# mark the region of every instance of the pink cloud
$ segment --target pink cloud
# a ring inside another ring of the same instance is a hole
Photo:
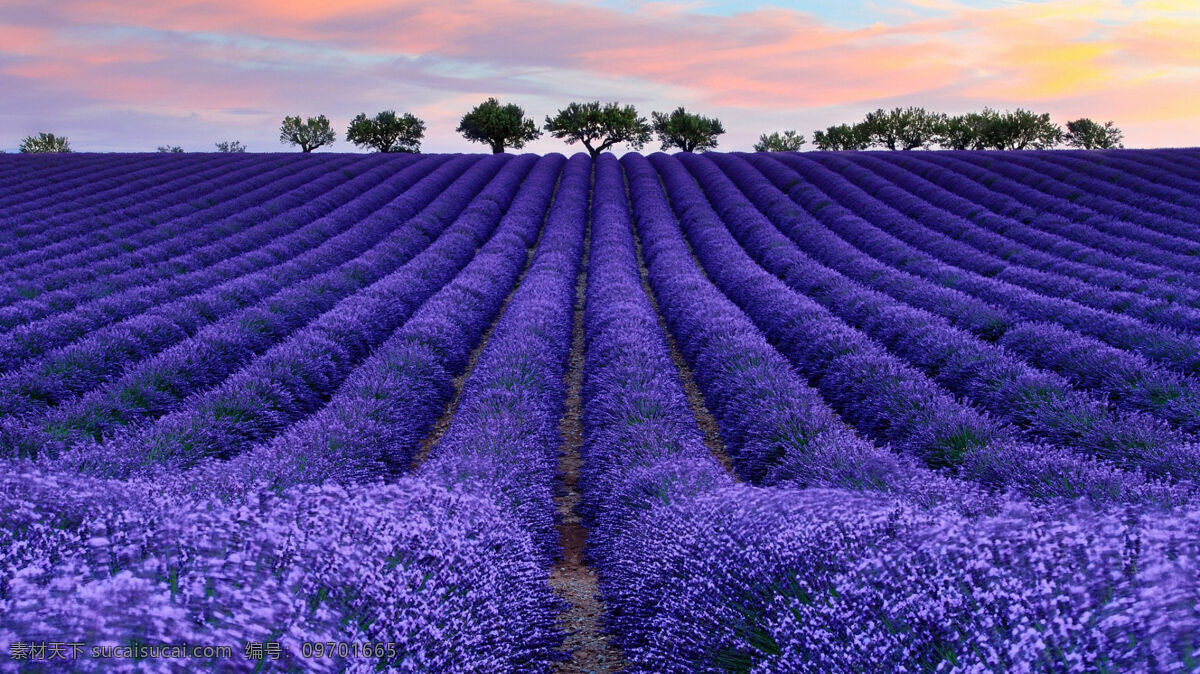
[[[304,106],[342,112],[386,106],[422,110],[439,120],[453,120],[475,95],[495,93],[533,101],[527,107],[559,105],[569,97],[599,97],[639,101],[663,110],[678,103],[727,117],[730,130],[752,110],[756,119],[847,121],[837,116],[881,105],[938,101],[959,108],[1021,105],[1056,111],[1093,105],[1082,113],[1133,125],[1173,120],[1200,143],[1200,14],[1177,1],[1127,5],[1120,0],[1054,0],[975,9],[950,0],[912,0],[907,4],[938,10],[933,19],[902,7],[889,13],[889,23],[854,29],[835,27],[809,14],[768,8],[724,17],[697,12],[690,3],[643,3],[623,12],[593,3],[546,0],[462,0],[438,4],[406,0],[162,0],[156,3],[130,3],[119,0],[59,0],[51,5],[14,4],[0,18],[0,72],[31,90],[53,91],[66,105],[124,107],[167,114],[217,117],[232,107],[263,110],[277,116]],[[431,136],[453,139],[452,129],[430,129]],[[760,129],[736,132],[752,138]]]

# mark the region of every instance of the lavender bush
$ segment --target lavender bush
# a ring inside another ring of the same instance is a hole
[[[1197,501],[1200,302],[1195,255],[1200,249],[1200,153],[1127,151],[1080,152],[585,156],[0,156],[0,543],[0,671],[555,671],[569,655],[563,645],[597,637],[577,617],[595,590],[601,628],[632,671],[1183,672],[1200,670],[1200,518]],[[231,646],[229,656],[184,659],[96,659],[90,649],[183,643]],[[83,642],[76,660],[16,659],[21,643]],[[310,653],[312,641],[378,644],[372,657]],[[563,515],[575,465],[585,536]],[[242,650],[250,641],[279,646],[259,660]],[[581,408],[566,402],[579,375]],[[582,444],[568,433],[580,413]]]

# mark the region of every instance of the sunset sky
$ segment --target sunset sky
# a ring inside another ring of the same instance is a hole
[[[328,114],[340,134],[333,151],[355,151],[344,139],[344,126],[357,112],[411,111],[429,124],[424,151],[487,151],[454,133],[460,115],[489,94],[521,105],[538,121],[573,99],[633,103],[644,115],[682,105],[725,122],[719,150],[747,150],[762,131],[795,128],[806,134],[830,124],[854,121],[878,106],[921,105],[953,114],[987,106],[1048,111],[1058,123],[1081,116],[1114,121],[1125,130],[1128,147],[1200,146],[1200,2],[1193,0],[825,0],[817,2],[478,0],[435,2],[390,0],[0,0],[0,149],[14,150],[22,136],[41,131],[66,134],[77,150],[146,151],[164,143],[204,152],[217,140],[240,139],[253,151],[284,151],[276,131],[284,114]],[[526,147],[537,152],[581,150],[545,137]]]

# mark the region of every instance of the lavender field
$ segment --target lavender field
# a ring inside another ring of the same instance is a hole
[[[628,154],[624,156],[247,154],[0,155],[0,671],[132,671],[1163,672],[1200,670],[1200,150],[1111,151]],[[164,655],[175,644],[232,649]]]

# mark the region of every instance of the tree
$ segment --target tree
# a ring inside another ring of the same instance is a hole
[[[29,136],[23,139],[20,144],[19,149],[20,153],[65,153],[72,152],[68,139],[64,136],[56,136],[51,133],[46,133],[42,132],[34,136]]]
[[[910,150],[920,147],[928,147],[937,138],[937,129],[945,116],[940,113],[929,112],[923,108],[913,107],[904,108],[898,107],[888,111],[881,109],[868,113],[861,127],[867,135],[871,144],[885,147],[890,150]]]
[[[398,117],[394,110],[386,110],[369,119],[365,113],[361,113],[352,120],[347,130],[346,140],[360,147],[371,147],[380,152],[419,152],[420,144],[426,127],[423,121],[408,112]]]
[[[827,151],[842,151],[863,150],[870,146],[870,133],[860,124],[853,125],[843,124],[829,127],[825,131],[815,130],[813,141],[818,150]]]
[[[599,101],[583,103],[572,102],[553,117],[547,116],[544,129],[556,138],[565,139],[568,144],[581,142],[593,158],[617,143],[624,143],[635,149],[640,149],[651,139],[651,128],[646,119],[639,116],[632,105],[620,106],[616,101],[602,106]]]
[[[246,147],[240,141],[235,140],[231,141],[223,141],[215,143],[216,152],[231,153],[242,153],[246,152]]]
[[[993,110],[986,108],[981,112],[975,112],[943,118],[938,126],[936,136],[936,142],[943,147],[955,150],[983,150],[987,148],[988,132],[989,127],[999,115]]]
[[[162,153],[183,153],[184,151],[181,146],[162,145],[157,147],[157,152]]]
[[[503,153],[506,147],[517,149],[524,147],[525,143],[539,137],[541,133],[533,119],[525,117],[524,110],[515,104],[502,105],[495,97],[490,97],[463,116],[457,129],[469,141],[489,144],[494,153]]]
[[[994,114],[987,123],[984,135],[984,146],[1001,150],[1049,149],[1062,141],[1062,130],[1051,121],[1048,113],[1039,114],[1019,108],[1014,111]]]
[[[805,136],[794,130],[788,130],[781,132],[776,131],[769,134],[761,134],[759,140],[753,147],[755,152],[766,152],[779,151],[792,152],[799,151],[806,141]]]
[[[1081,118],[1066,122],[1067,132],[1064,138],[1066,143],[1073,147],[1083,149],[1104,149],[1123,148],[1123,133],[1111,120],[1102,125],[1088,118]]]
[[[726,133],[719,119],[704,117],[698,114],[688,113],[682,106],[669,113],[652,112],[653,128],[661,142],[661,150],[666,150],[676,147],[685,152],[697,152],[716,148],[718,144],[717,136]]]
[[[314,149],[327,145],[332,145],[336,139],[336,134],[332,129],[328,119],[324,114],[317,117],[310,117],[303,121],[297,116],[289,116],[284,119],[280,128],[280,139],[281,143],[299,146],[304,153],[311,153]]]

